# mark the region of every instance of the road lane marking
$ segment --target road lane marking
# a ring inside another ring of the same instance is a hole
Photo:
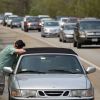
[[[86,63],[94,67],[99,70],[100,70],[100,67],[99,67],[96,65],[92,63],[87,60],[83,59],[85,58],[80,57],[81,60]]]

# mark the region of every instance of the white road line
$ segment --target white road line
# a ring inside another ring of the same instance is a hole
[[[30,34],[28,34],[24,33],[24,34],[29,36],[32,37],[36,38],[38,40],[48,44],[49,45],[55,47],[60,47],[47,41],[43,40],[39,38],[37,38],[33,36]],[[96,69],[100,70],[100,67],[99,67],[96,65],[88,61],[81,57],[80,58],[81,60],[86,63],[96,68]]]
[[[80,58],[81,60],[86,63],[94,67],[99,70],[100,70],[100,67],[99,67],[96,65],[88,61],[81,57]]]

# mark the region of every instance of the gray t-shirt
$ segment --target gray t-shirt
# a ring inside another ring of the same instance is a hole
[[[1,51],[0,54],[0,69],[2,69],[4,67],[12,67],[16,59],[17,55],[15,54],[15,50],[16,50],[13,45],[10,45],[8,46]]]

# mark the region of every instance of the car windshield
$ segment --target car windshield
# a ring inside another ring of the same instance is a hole
[[[64,28],[64,30],[74,30],[75,26],[76,25],[65,25]]]
[[[13,19],[13,22],[20,22],[24,19],[22,18],[17,18]]]
[[[84,22],[80,22],[80,30],[91,30],[96,29],[100,30],[100,21],[82,21]]]
[[[46,22],[45,21],[44,26],[59,26],[59,23],[57,22]]]
[[[69,18],[68,22],[71,23],[76,23],[77,22],[77,18]]]
[[[9,17],[8,20],[16,19],[18,17]]]
[[[68,22],[68,19],[62,19],[62,22]]]
[[[54,73],[54,74],[58,73],[71,74],[82,74],[84,73],[82,67],[79,62],[76,56],[68,55],[64,55],[50,54],[51,55],[47,54],[43,54],[45,55],[27,55],[22,57],[18,66],[17,73],[21,73],[21,74],[26,72],[27,74],[27,72],[30,73],[44,73],[49,74]]]
[[[28,20],[26,21],[31,22],[37,22],[38,20],[38,18],[30,17],[26,19]]]

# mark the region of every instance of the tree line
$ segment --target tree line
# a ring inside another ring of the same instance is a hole
[[[16,14],[24,16],[25,15],[32,15],[47,14],[53,17],[58,16],[68,16],[85,17],[96,17],[100,18],[100,10],[99,6],[100,4],[100,0],[0,0],[0,13],[9,12],[7,11],[12,12]]]

